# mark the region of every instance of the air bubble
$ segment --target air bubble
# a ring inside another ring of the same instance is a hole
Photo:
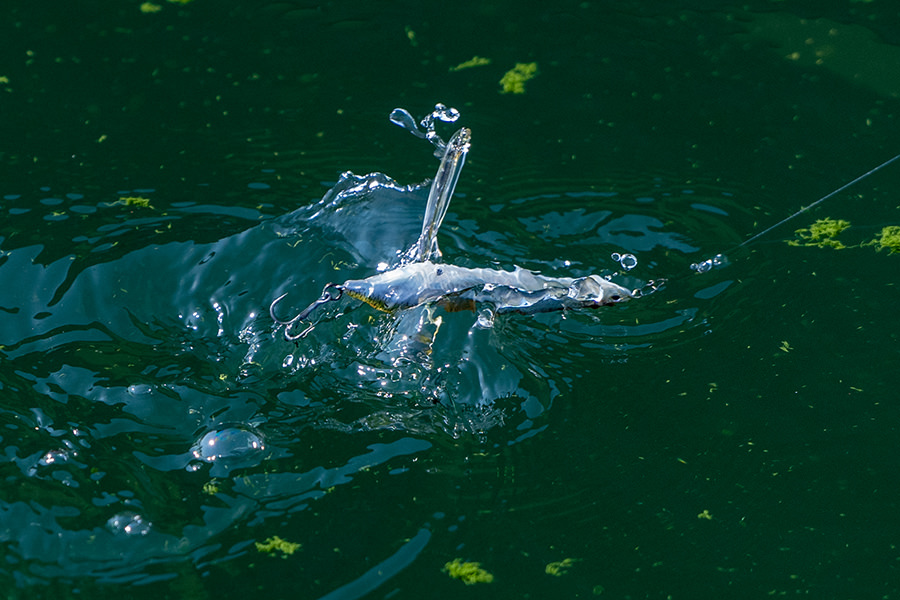
[[[220,430],[215,430],[207,432],[192,449],[192,453],[195,458],[211,463],[219,460],[241,458],[263,451],[265,447],[262,437],[254,432],[246,429],[232,427]]]
[[[619,263],[621,267],[627,271],[629,271],[633,269],[637,266],[638,262],[637,258],[632,254],[627,254],[612,253],[611,258]]]
[[[695,271],[698,273],[705,273],[715,268],[719,268],[728,264],[728,260],[726,256],[722,254],[718,254],[699,263],[694,263],[690,265],[691,270]]]

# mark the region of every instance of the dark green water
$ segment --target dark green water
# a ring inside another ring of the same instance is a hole
[[[730,266],[698,276],[687,265],[724,251],[900,151],[896,134],[900,87],[900,14],[890,1],[753,2],[731,7],[712,2],[484,3],[477,4],[248,2],[196,0],[143,13],[140,2],[16,2],[4,18],[0,88],[0,444],[6,458],[0,502],[0,585],[8,598],[749,598],[803,595],[818,598],[896,598],[900,593],[897,282],[900,258],[868,246],[838,250],[788,246],[794,230],[824,216],[849,220],[845,244],[865,242],[900,220],[896,164],[730,257]],[[413,313],[385,315],[349,299],[327,309],[315,331],[296,345],[283,340],[266,313],[271,300],[285,291],[297,309],[314,299],[326,282],[371,275],[384,255],[406,248],[420,226],[422,192],[319,204],[343,171],[385,173],[405,186],[432,176],[437,164],[427,146],[386,119],[397,105],[421,116],[439,101],[458,108],[474,142],[440,237],[446,261],[471,266],[524,267],[559,276],[613,271],[612,252],[632,252],[640,262],[626,282],[669,278],[663,291],[619,306],[581,313],[497,316],[489,329],[476,327],[476,313],[433,311],[442,321],[430,355],[396,368],[384,360]],[[453,558],[480,562],[494,581],[468,586],[441,571]],[[501,76],[519,62],[539,67],[522,94],[499,94]],[[256,550],[272,535],[302,546],[289,556]],[[212,438],[225,446],[218,460],[206,460]],[[491,64],[451,71],[477,54]],[[555,577],[545,567],[566,558],[571,564]]]

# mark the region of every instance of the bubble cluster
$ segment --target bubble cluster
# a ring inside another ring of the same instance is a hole
[[[699,273],[704,273],[716,268],[718,268],[726,265],[728,261],[726,256],[722,254],[716,254],[716,255],[699,263],[694,263],[690,265],[690,269]]]
[[[620,265],[625,271],[629,271],[633,269],[637,266],[638,262],[636,257],[632,254],[625,253],[627,254],[612,253],[611,256],[612,260],[617,261]]]

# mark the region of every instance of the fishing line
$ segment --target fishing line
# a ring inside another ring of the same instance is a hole
[[[803,207],[794,213],[761,231],[731,249],[729,253],[744,247],[789,221],[858,183],[900,159],[899,153],[879,165],[862,174],[807,206]],[[691,270],[701,273],[705,273],[711,269],[727,265],[728,261],[726,254],[720,253],[711,258],[690,265]]]
[[[797,216],[811,209],[825,201],[849,188],[899,159],[900,159],[900,153],[874,168],[856,178],[822,197],[811,204],[801,209],[764,230],[754,235],[737,246],[735,249],[742,247],[761,237]]]

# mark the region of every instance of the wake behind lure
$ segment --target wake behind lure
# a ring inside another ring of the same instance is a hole
[[[636,293],[597,275],[575,278],[545,276],[517,267],[512,271],[483,268],[468,268],[440,263],[437,235],[447,210],[471,143],[471,130],[462,127],[446,143],[434,132],[434,120],[453,122],[460,116],[457,110],[438,104],[418,125],[408,111],[397,108],[390,114],[391,121],[421,138],[429,140],[435,147],[435,155],[442,159],[430,189],[421,233],[418,239],[403,255],[397,267],[361,280],[349,280],[341,284],[327,284],[319,298],[290,320],[280,320],[275,313],[276,306],[287,294],[277,297],[270,305],[270,316],[276,324],[285,326],[285,339],[295,340],[305,336],[309,329],[297,334],[291,334],[292,325],[306,320],[313,311],[323,304],[341,299],[344,293],[377,309],[388,312],[436,302],[451,310],[472,309],[478,304],[490,304],[497,313],[515,312],[524,314],[580,308],[592,308],[614,304],[636,297]]]

